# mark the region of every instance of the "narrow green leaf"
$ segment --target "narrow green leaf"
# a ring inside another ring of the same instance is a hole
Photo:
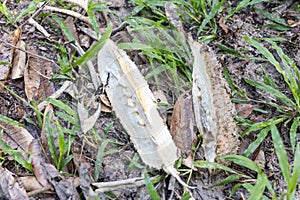
[[[266,17],[268,19],[287,28],[288,28],[287,30],[291,29],[290,28],[284,19],[277,17],[268,12],[257,7],[255,7],[255,10],[259,13]]]
[[[150,72],[145,76],[145,79],[148,79],[154,76],[156,76],[167,70],[169,67],[166,65],[159,65],[161,66],[157,67]]]
[[[131,43],[122,43],[118,44],[118,47],[122,49],[135,50],[150,51],[154,51],[154,48],[152,46],[145,44],[144,44],[137,42],[133,42]]]
[[[21,151],[16,150],[12,149],[9,145],[7,145],[5,141],[2,140],[2,137],[3,131],[1,128],[0,133],[0,144],[2,151],[4,151],[8,153],[15,161],[28,170],[32,172],[33,171],[30,163],[26,161],[20,153]]]
[[[63,21],[58,17],[55,15],[52,16],[53,18],[58,24],[65,35],[69,41],[74,41],[76,40],[72,33],[68,28],[64,22],[65,21]]]
[[[79,119],[67,114],[63,112],[58,111],[54,113],[56,114],[55,115],[68,122],[75,126],[80,126],[80,124]]]
[[[45,129],[47,140],[48,145],[51,156],[53,160],[57,167],[58,162],[58,158],[57,157],[55,144],[54,139],[54,131],[55,131],[52,126],[49,113],[46,116]]]
[[[5,4],[4,4],[0,2],[0,12],[7,18],[8,22],[8,23],[12,23],[13,21],[13,17],[10,13],[8,9]]]
[[[200,160],[196,160],[195,162],[194,160],[194,166],[197,168],[212,169],[210,170],[220,169],[228,172],[235,173],[237,173],[234,170],[228,167],[221,164],[216,163],[212,162],[204,161]]]
[[[112,31],[112,25],[113,24],[109,23],[106,31],[105,32],[96,44],[91,47],[88,51],[72,64],[72,66],[82,65],[86,63],[86,62],[90,60],[98,54],[98,53],[104,45],[107,39],[109,39],[110,36]]]
[[[216,14],[220,11],[221,7],[225,1],[226,0],[221,0],[223,1],[218,2],[220,1],[215,1],[217,2],[216,5],[214,5],[210,12],[206,17],[205,15],[205,19],[202,22],[197,32],[197,35],[199,35],[203,30],[208,23],[214,18]]]
[[[257,136],[256,140],[251,143],[242,155],[246,157],[247,157],[255,151],[263,141],[266,137],[267,136],[269,131],[270,131],[270,127],[265,127],[267,128],[262,129],[258,135]]]
[[[294,197],[294,193],[298,184],[299,179],[300,175],[300,144],[298,141],[297,145],[294,158],[294,163],[293,172],[292,176],[288,185],[288,196],[290,196],[292,200]]]
[[[65,166],[62,166],[63,160],[64,155],[66,147],[64,136],[64,134],[62,130],[62,128],[59,122],[57,120],[56,122],[57,131],[58,139],[59,156],[58,164],[57,167],[58,171],[63,170],[61,169]]]
[[[237,181],[242,177],[238,174],[233,174],[220,181],[214,184],[207,187],[207,188],[211,188],[224,185]]]
[[[293,153],[295,150],[297,135],[297,130],[300,124],[299,117],[296,118],[295,117],[291,126],[289,135],[290,137],[290,142],[292,147]]]
[[[161,199],[159,194],[155,188],[148,175],[147,172],[144,172],[144,177],[146,188],[152,200],[159,200]]]
[[[256,182],[255,186],[251,189],[250,193],[250,197],[247,199],[252,200],[261,200],[267,183],[267,178],[266,174],[262,173],[258,173],[257,181]]]
[[[95,169],[94,176],[94,180],[97,181],[99,177],[100,171],[103,161],[103,160],[105,153],[104,154],[105,149],[109,143],[109,141],[108,140],[104,140],[101,144],[98,150],[97,157],[96,155]]]
[[[241,166],[243,166],[258,173],[260,173],[261,170],[257,164],[253,161],[246,157],[239,155],[228,155],[224,156],[220,156],[220,158],[223,158],[232,162]]]
[[[15,126],[23,127],[24,129],[24,125],[23,124],[16,121],[8,117],[1,114],[0,115],[0,121],[2,121],[8,124]]]
[[[46,98],[45,101],[46,101],[63,110],[69,114],[70,115],[75,117],[76,115],[77,117],[77,113],[71,108],[66,104],[59,100],[52,98]]]
[[[31,14],[35,12],[37,8],[37,5],[42,1],[38,0],[35,0],[31,2],[28,7],[19,14],[14,21],[14,22],[18,22],[19,19],[29,14]]]
[[[267,92],[275,96],[279,101],[283,103],[287,106],[294,108],[297,108],[296,104],[288,97],[277,89],[274,88],[270,86],[263,83],[261,83],[255,82],[249,79],[245,78],[244,80],[249,84],[257,88]]]
[[[289,183],[290,181],[290,171],[288,159],[286,151],[284,145],[277,128],[275,125],[275,123],[271,123],[271,134],[274,145],[275,151],[278,158],[280,167],[286,183]]]

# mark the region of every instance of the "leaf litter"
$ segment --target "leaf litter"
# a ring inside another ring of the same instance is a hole
[[[85,197],[87,198],[90,196],[94,196],[105,187],[105,182],[104,184],[103,182],[104,186],[98,185],[99,186],[99,190],[95,192],[92,188],[91,185],[97,185],[97,184],[94,182],[98,180],[92,180],[93,175],[91,171],[93,171],[93,164],[89,166],[90,162],[86,160],[83,160],[81,155],[86,153],[90,153],[92,154],[93,150],[86,150],[86,148],[90,145],[87,145],[88,141],[93,141],[94,143],[93,139],[91,140],[87,140],[81,144],[79,146],[77,150],[78,154],[77,153],[78,157],[73,159],[78,161],[76,169],[79,173],[81,181],[80,185],[83,190]],[[45,164],[42,160],[43,165],[42,169],[45,169],[46,177],[48,177],[51,181],[50,180],[51,184],[55,187],[56,193],[60,198],[68,198],[66,197],[76,198],[78,197],[72,186],[66,182],[65,183],[65,178],[63,177],[55,170],[53,165]],[[85,130],[82,132],[89,132],[89,134],[84,134],[84,137],[89,136],[87,137],[93,136],[90,133],[94,131],[93,126],[94,124],[100,132],[105,128],[102,127],[108,124],[103,122],[105,121],[103,120],[108,120],[102,117],[105,116],[102,112],[100,114],[99,110],[99,106],[96,112],[96,116],[93,118],[98,118],[98,114],[102,119],[100,126],[99,125],[95,120],[88,125],[84,125],[86,120],[89,119],[86,108],[86,104],[81,106],[82,110],[78,112],[81,118],[81,128]],[[146,84],[142,84],[143,87],[139,88],[138,87],[134,87],[125,94],[127,101],[125,100],[123,101],[127,104],[136,106],[136,102],[141,99],[137,94],[139,90],[143,90]],[[114,96],[118,96],[119,95],[114,92],[111,93],[107,92],[110,102],[106,102],[107,105],[112,104],[112,107],[114,111],[108,118],[115,115],[123,115],[117,112],[122,112],[121,108],[118,108],[119,105],[117,105],[120,101],[122,104],[122,100],[113,98]],[[114,73],[100,73],[99,75],[102,80],[103,86],[104,87],[106,87],[107,91],[109,91],[108,87],[112,84],[113,84],[116,77],[111,76]],[[132,71],[128,70],[130,71],[120,78],[121,91],[126,91],[126,87],[125,86],[130,82],[126,77],[132,73],[136,75],[137,74],[134,70]],[[125,118],[126,117],[121,117],[124,119],[122,120],[121,118],[121,123],[131,137],[136,139],[132,139],[134,140],[139,140],[139,138],[136,138],[138,134],[133,134],[132,131],[127,131],[130,130],[134,130],[123,125],[128,123]],[[106,154],[109,156],[103,156],[103,165],[101,169],[107,169],[106,167],[112,163],[108,161],[108,158],[115,158],[115,154]],[[227,21],[220,21],[218,22],[222,25],[223,31],[227,32],[227,26],[228,28],[228,33],[225,34],[231,34],[232,28],[231,24],[228,27]],[[121,62],[125,62],[121,60],[120,62],[121,57],[116,56],[106,67],[109,66],[114,65],[117,63]],[[97,81],[93,81],[89,80],[92,85],[94,86],[91,92],[96,92],[97,88],[101,86]],[[119,135],[122,130],[123,130],[121,125],[119,129],[115,127],[112,130],[108,131],[108,135],[113,133],[114,132],[118,132]],[[244,115],[246,117],[253,112],[251,105],[250,107],[246,108]],[[109,189],[113,190],[117,190],[118,186],[118,184],[122,185],[122,181],[119,181],[115,182],[111,182],[111,184],[115,184],[116,188],[114,186]],[[234,148],[229,148],[231,150],[227,152],[227,150],[225,150],[223,151],[225,152],[230,153],[232,149],[234,153],[235,152],[236,146],[236,139],[233,139],[233,146]],[[204,190],[200,187],[199,191],[201,191],[203,196],[208,195],[207,198],[209,197],[209,194],[208,192]],[[135,173],[131,173],[124,176],[120,176],[118,177],[116,174],[116,178],[120,178],[123,179],[133,175]],[[126,186],[125,182],[128,181],[128,183],[134,182],[138,183],[139,180],[132,179],[124,180],[124,182]],[[142,149],[146,147],[137,147],[138,143],[139,142],[133,142],[139,151],[146,152]],[[93,144],[97,149],[97,145],[103,144],[103,141],[99,142],[99,140],[102,140],[103,138],[98,139],[98,141]],[[31,91],[30,87],[35,88],[34,83],[32,86],[30,82],[27,82],[28,91]],[[197,181],[199,180],[199,175],[198,175],[194,177],[198,177],[198,178],[194,179],[194,183],[198,182],[199,186],[204,184],[202,182],[202,184]],[[139,123],[143,125],[142,120],[138,117],[137,116],[137,121],[133,122],[138,124]],[[108,144],[109,144],[110,149],[111,147],[115,148],[117,146],[111,145],[111,138],[108,138],[109,140]],[[156,100],[151,93],[150,94],[151,98],[147,99],[155,102]],[[121,138],[121,137],[125,137],[126,139],[126,135],[124,136],[115,135],[115,138],[123,140]],[[66,191],[62,191],[62,185],[69,187]],[[128,150],[126,146],[124,148],[121,144],[122,147],[120,151],[127,151]],[[132,153],[129,158],[129,160],[123,160],[123,162],[127,162],[133,157]],[[57,180],[62,180],[61,186],[57,181],[53,181],[53,179]],[[62,87],[62,91],[60,92],[60,96],[62,94],[61,92],[66,91],[64,90],[68,87]],[[205,175],[201,177],[200,178],[205,182],[206,179]],[[140,114],[144,112],[140,109],[136,109],[139,113]],[[212,145],[212,150],[216,149],[216,144]],[[102,178],[106,176],[104,172],[99,176],[102,177]],[[138,172],[134,172],[137,173],[135,177],[140,177],[138,176],[142,174]],[[99,134],[105,137],[107,133],[101,133]],[[231,104],[228,108],[228,109],[231,113],[232,106],[231,108]],[[209,157],[213,161],[215,156],[210,157],[206,155],[206,157]],[[172,160],[176,160],[178,155],[176,155]],[[135,166],[139,166],[140,163],[134,163]],[[17,70],[22,71],[22,66],[20,65],[21,67]],[[48,139],[44,139],[44,143],[46,142],[47,144]],[[125,169],[128,165],[127,164],[126,165],[122,165]],[[220,141],[227,140],[228,138],[224,139],[220,139]],[[194,193],[195,197],[199,197],[200,196]],[[162,120],[160,116],[156,117],[160,120]],[[107,99],[101,100],[102,102],[107,101]],[[149,161],[149,163],[155,163],[157,162]],[[111,91],[114,91],[114,88],[110,88]],[[111,181],[113,181],[108,178],[105,180]],[[218,193],[218,192],[214,195],[221,194],[222,192]],[[225,83],[221,81],[221,86]],[[107,171],[109,175],[112,171]],[[92,65],[96,66],[92,63],[89,64],[93,64],[88,67],[91,67]],[[145,158],[142,157],[142,158],[145,163]],[[121,193],[115,193],[121,195],[122,195],[122,191]],[[104,70],[108,71],[111,69],[106,69]],[[216,142],[216,138],[212,139]],[[81,160],[84,164],[80,164]],[[228,99],[228,96],[223,98]],[[121,155],[125,155],[121,152],[120,154]],[[174,164],[174,161],[169,162]],[[56,10],[60,12],[63,10]],[[220,67],[218,64],[218,71]],[[23,76],[19,74],[20,78]],[[142,106],[142,108],[146,108],[143,105]],[[89,167],[82,167],[86,165]],[[173,101],[169,101],[174,103],[174,98]],[[207,47],[201,47],[205,49]],[[93,105],[91,103],[87,105]],[[231,122],[232,120],[233,119],[228,120]],[[148,136],[144,138],[149,138],[149,136]],[[112,141],[116,143],[116,140]],[[124,141],[128,142],[128,139]],[[224,145],[224,148],[226,148],[226,145]],[[199,157],[198,153],[196,152],[198,157]],[[117,167],[116,167],[112,169],[117,169]],[[140,116],[144,117],[143,114]],[[257,156],[256,158],[260,157],[261,156]],[[30,96],[31,95],[27,95],[27,97]],[[81,114],[85,114],[83,115],[81,117]],[[137,114],[133,114],[133,116],[136,115]],[[214,137],[218,136],[217,134],[216,136],[212,136]],[[35,150],[33,150],[37,152],[39,151]],[[109,186],[109,181],[106,185],[108,184]],[[85,18],[83,19],[87,21],[88,22]],[[96,74],[92,74],[93,76]],[[92,79],[96,79],[95,77]],[[68,83],[70,82],[66,82],[64,83]],[[28,94],[31,92],[27,92]],[[91,102],[95,102],[94,100]],[[194,102],[194,104],[198,104],[196,103]],[[172,113],[176,113],[175,111]],[[91,146],[88,148],[91,148],[92,144]],[[220,150],[216,150],[218,151],[220,152]],[[260,152],[257,154],[260,154],[261,150]],[[212,196],[210,196],[210,198],[212,198]],[[156,105],[152,105],[155,106],[156,108]],[[221,152],[223,153],[222,149]],[[180,101],[177,102],[180,103]],[[93,155],[90,156],[93,157]],[[73,14],[75,13],[70,13]],[[193,56],[196,57],[198,56]],[[211,56],[206,56],[209,57]],[[213,91],[212,94],[214,93]],[[53,97],[56,98],[58,97]],[[204,144],[205,146],[205,141]],[[159,168],[161,167],[156,167]],[[123,191],[125,190],[120,190]]]

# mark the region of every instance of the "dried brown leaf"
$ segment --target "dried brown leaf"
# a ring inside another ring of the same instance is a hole
[[[87,133],[90,129],[92,129],[95,124],[101,113],[101,106],[100,102],[98,105],[98,109],[89,117],[89,111],[85,109],[84,105],[80,102],[78,102],[77,106],[77,110],[81,126],[81,131],[82,129],[83,133]]]
[[[24,41],[20,40],[17,44],[18,49],[15,49],[12,60],[12,71],[11,78],[14,79],[20,78],[23,77],[25,67],[26,63],[26,55],[25,51],[26,49],[25,45],[26,45]]]
[[[16,179],[13,173],[12,173],[6,169],[0,166],[0,199],[7,199],[14,200],[18,200],[20,199],[25,200],[29,199],[24,188],[23,188],[21,183],[20,185],[17,179],[16,181]]]
[[[11,44],[12,42],[11,55],[11,59],[15,58],[14,57],[15,49],[15,45],[16,47],[22,33],[22,31],[20,27],[18,27],[14,32],[13,39],[12,37],[12,41]],[[12,64],[12,59],[11,62]]]
[[[29,146],[29,151],[34,153],[31,158],[32,158],[32,160],[31,164],[35,175],[40,184],[45,187],[50,185],[49,184],[45,172],[42,167],[41,163],[45,163],[40,145],[38,140],[34,139]]]
[[[194,122],[194,116],[193,109],[192,96],[188,93],[182,93],[184,94],[180,95],[176,103],[175,104],[172,116],[170,130],[174,141],[176,145],[180,150],[183,157],[184,158],[186,158],[191,154],[192,150],[192,146],[194,146],[197,140],[197,137],[195,132],[196,128],[196,126]]]
[[[48,180],[52,185],[54,188],[56,192],[56,193],[60,199],[68,199],[75,200],[80,199],[79,196],[79,195],[75,188],[76,186],[73,182],[69,182],[63,177],[60,174],[53,165],[44,163],[42,163],[42,169],[44,170]]]
[[[30,56],[29,54],[26,67],[24,71],[24,75],[25,91],[27,97],[29,101],[34,100],[38,100],[39,94],[39,89],[41,81],[41,74],[40,76],[41,67],[39,59],[33,56]],[[28,50],[31,53],[35,54],[37,53],[35,49],[33,47],[29,47]]]
[[[223,29],[225,33],[228,33],[228,27],[224,22],[224,17],[221,17],[218,22],[219,26]]]
[[[4,131],[2,136],[2,140],[9,146],[13,149],[22,151],[27,152],[30,144],[33,140],[34,139],[33,137],[25,128],[15,125],[8,124],[4,122],[0,121],[0,126]],[[28,155],[24,153],[21,153],[21,154],[26,160],[28,157]]]
[[[254,105],[248,104],[237,104],[235,105],[236,109],[238,115],[244,118],[248,118],[252,112],[255,107]]]

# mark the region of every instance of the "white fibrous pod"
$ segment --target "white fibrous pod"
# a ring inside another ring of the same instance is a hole
[[[113,110],[123,126],[130,136],[130,138],[142,159],[144,163],[157,169],[163,168],[178,178],[178,175],[173,166],[178,157],[177,152],[177,148],[174,143],[167,127],[160,115],[157,108],[157,104],[153,95],[146,81],[134,63],[129,58],[125,52],[117,47],[114,42],[108,39],[103,47],[98,54],[98,71],[101,81],[105,85],[105,89],[112,106]]]
[[[228,90],[228,85],[222,74],[222,68],[212,51],[206,45],[195,42],[190,39],[189,40],[190,45],[194,59],[193,68],[193,85],[192,90],[195,119],[198,130],[203,136],[203,146],[206,159],[211,162],[214,162],[217,155],[221,155],[236,154],[238,147],[238,140],[236,124],[233,118],[234,111],[234,105],[232,104]]]

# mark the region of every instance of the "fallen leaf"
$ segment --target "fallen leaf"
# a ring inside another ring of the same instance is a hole
[[[99,117],[101,113],[101,106],[100,102],[98,105],[98,109],[89,117],[89,111],[85,109],[84,105],[80,102],[78,102],[77,106],[77,110],[80,121],[82,131],[84,132],[82,133],[86,133],[91,129],[92,129]]]
[[[255,107],[254,105],[248,104],[237,104],[235,105],[236,109],[238,115],[244,118],[248,118],[252,112]]]
[[[20,78],[23,77],[25,67],[26,63],[26,52],[25,54],[26,49],[25,45],[26,45],[24,41],[20,40],[17,44],[18,49],[15,49],[13,56],[12,65],[12,71],[11,78],[14,79]]]
[[[41,67],[39,59],[33,56],[29,55],[26,67],[24,71],[24,75],[25,91],[27,97],[29,101],[34,100],[38,100],[39,94],[39,89],[41,81],[41,74],[40,76],[41,71]],[[36,50],[32,47],[27,48],[28,52],[35,54],[37,54]]]
[[[194,146],[197,140],[197,137],[195,132],[196,128],[196,126],[194,122],[194,116],[193,109],[192,96],[188,93],[183,93],[182,96],[181,94],[175,104],[171,120],[171,126],[170,128],[171,134],[176,145],[180,150],[183,158],[187,158],[192,152],[192,146]]]
[[[14,57],[15,49],[15,45],[16,47],[22,33],[22,31],[20,27],[18,27],[14,32],[13,39],[12,37],[12,41],[11,44],[12,42],[11,55],[11,59],[15,58]],[[12,64],[12,59],[11,62]]]
[[[42,163],[42,168],[44,171],[46,175],[48,180],[52,185],[54,188],[56,192],[56,193],[60,199],[68,199],[75,200],[80,199],[79,196],[78,192],[76,191],[75,186],[74,184],[69,182],[63,177],[60,174],[53,165],[45,163]]]
[[[25,200],[29,199],[27,195],[25,190],[15,177],[15,175],[6,169],[0,166],[0,198],[3,199],[7,199],[16,200],[20,199]]]
[[[225,33],[228,33],[228,27],[224,22],[224,17],[221,17],[218,22],[219,26],[223,29]]]
[[[34,139],[32,135],[24,128],[17,125],[13,125],[0,121],[0,126],[4,131],[3,130],[2,140],[11,148],[15,150],[20,150],[22,155],[26,161],[28,157],[28,155],[26,154],[21,152],[28,152],[28,149],[30,144],[33,140]]]
[[[45,163],[45,161],[43,157],[42,156],[42,151],[38,140],[34,139],[30,144],[29,147],[29,151],[34,153],[31,157],[32,161],[31,163],[34,174],[41,185],[45,187],[50,185],[49,184],[45,172],[42,167],[41,163]]]

